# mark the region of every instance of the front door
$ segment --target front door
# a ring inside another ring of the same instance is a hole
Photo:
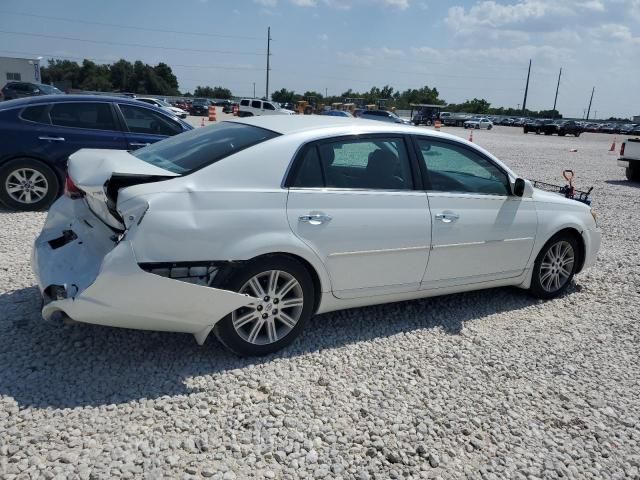
[[[127,130],[126,136],[127,140],[127,150],[134,150],[156,142],[165,138],[181,133],[183,130],[183,126],[176,121],[161,113],[148,108],[135,106],[128,104],[118,104],[120,111]]]
[[[428,198],[432,217],[432,249],[422,288],[436,288],[515,277],[523,273],[532,252],[537,225],[537,214],[532,200],[511,195],[508,175],[498,165],[474,150],[457,143],[421,138],[416,141],[427,173]]]
[[[316,252],[327,267],[335,297],[346,298],[417,290],[425,270],[429,253],[431,224],[425,192],[415,190],[405,140],[401,137],[377,137],[351,137],[307,145],[297,160],[289,186],[287,213],[290,225],[294,233]]]

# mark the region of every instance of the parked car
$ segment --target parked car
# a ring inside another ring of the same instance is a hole
[[[433,124],[433,120],[434,120],[436,116],[433,109],[434,108],[424,107],[416,110],[412,118],[412,122],[415,126],[422,125],[420,124],[429,126]]]
[[[541,121],[535,128],[535,133],[542,133],[546,135],[551,135],[556,134],[560,136],[566,136],[568,133],[577,137],[583,132],[582,128],[577,122],[568,120],[559,120],[557,121]],[[525,124],[525,134],[527,127]]]
[[[239,104],[239,111],[238,116],[243,117],[269,115],[293,115],[295,112],[281,108],[277,102],[265,101],[258,99],[242,99]]]
[[[155,106],[183,119],[187,117],[188,113],[181,108],[175,107],[168,103],[162,100],[154,98],[148,97],[136,97],[136,100]]]
[[[538,134],[543,133],[543,126],[553,123],[553,120],[547,119],[532,119],[524,124],[523,128],[523,132],[526,134],[532,132]]]
[[[484,117],[474,117],[469,120],[465,121],[463,125],[465,129],[471,128],[478,129],[485,129],[490,130],[493,128],[493,124],[488,118]]]
[[[265,355],[293,342],[311,316],[335,310],[508,285],[527,289],[538,298],[553,298],[564,292],[575,274],[594,264],[601,238],[590,206],[559,194],[536,189],[492,155],[466,140],[405,125],[319,116],[280,116],[224,121],[210,127],[195,130],[134,152],[83,150],[70,157],[67,194],[54,204],[34,245],[32,265],[44,302],[42,313],[48,320],[64,314],[77,321],[111,326],[192,333],[201,345],[212,330],[226,347],[242,355]]]
[[[8,101],[0,104],[0,176],[0,202],[13,209],[22,210],[33,210],[46,208],[63,192],[67,158],[81,148],[132,150],[194,128],[170,114],[133,99],[122,97],[79,95],[62,95],[57,96],[42,96]]]
[[[213,105],[212,101],[208,99],[204,98],[195,98],[192,102],[190,111],[191,115],[198,116],[207,116],[208,112],[209,106]]]
[[[393,112],[388,111],[384,110],[365,110],[360,113],[359,118],[363,119],[372,120],[382,121],[392,123],[411,125],[412,123],[411,121],[403,119]]]
[[[634,139],[629,139],[622,143],[617,164],[625,169],[626,178],[630,181],[640,182],[640,141],[639,137]]]
[[[353,116],[350,112],[338,110],[325,110],[320,113],[320,115],[339,117],[353,118]]]
[[[618,124],[614,123],[609,123],[601,125],[600,130],[601,133],[615,134],[619,134],[620,132],[620,127]]]
[[[463,126],[464,122],[472,118],[473,116],[472,114],[460,112],[442,112],[438,115],[440,119],[445,126],[455,126],[459,127]]]
[[[501,120],[500,125],[505,126],[514,126],[515,120],[507,117]]]
[[[29,82],[11,81],[12,82],[7,82],[1,91],[4,100],[9,100],[34,96],[47,95],[62,95],[64,93],[55,87],[50,85]]]

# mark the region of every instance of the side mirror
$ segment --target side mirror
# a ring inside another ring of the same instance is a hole
[[[524,193],[525,187],[525,183],[524,179],[518,177],[515,181],[513,189],[513,193],[515,196],[522,197]]]

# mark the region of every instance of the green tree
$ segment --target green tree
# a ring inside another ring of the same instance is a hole
[[[271,97],[273,101],[280,103],[295,102],[301,97],[292,90],[287,90],[285,87],[279,90],[272,93]]]
[[[219,86],[214,87],[204,86],[197,86],[194,92],[194,96],[197,97],[215,98],[222,99],[232,99],[232,93],[229,89]]]

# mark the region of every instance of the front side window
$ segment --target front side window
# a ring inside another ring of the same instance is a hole
[[[261,109],[262,105],[262,103],[263,102],[254,100],[251,104],[252,108],[254,108]]]
[[[211,127],[191,130],[178,136],[171,137],[130,153],[146,162],[178,174],[186,174],[204,167],[240,151],[278,136],[278,134],[271,131],[250,125],[228,122],[223,122]]]
[[[136,133],[171,136],[183,132],[182,126],[176,122],[157,112],[146,109],[124,104],[120,104],[119,106],[125,120],[126,125],[130,132]]]
[[[321,187],[355,189],[394,190],[408,190],[413,188],[410,165],[405,144],[402,139],[374,138],[376,139],[358,139],[327,143],[322,143],[307,149],[295,173],[291,186],[300,187]]]
[[[476,153],[461,146],[424,139],[419,139],[418,144],[422,159],[426,168],[431,191],[461,193],[467,193],[501,195],[509,195],[510,190],[508,177],[503,171],[487,159]]]
[[[245,99],[243,100],[241,100],[240,105],[245,106],[249,106],[250,102],[249,100]]]
[[[50,113],[51,123],[58,126],[99,130],[107,130],[111,131],[118,130],[115,124],[110,105],[109,103],[72,102],[68,103],[57,103],[52,106]]]
[[[275,107],[271,104],[266,102],[262,105],[264,105],[264,109],[269,110],[275,110]]]

